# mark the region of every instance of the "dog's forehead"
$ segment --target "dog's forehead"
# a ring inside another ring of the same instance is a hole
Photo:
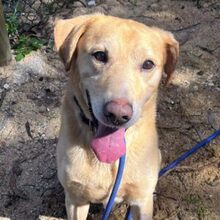
[[[150,45],[155,48],[158,44],[160,45],[163,43],[158,33],[154,29],[143,24],[132,20],[122,19],[112,19],[112,17],[105,17],[93,21],[88,26],[85,33],[83,37],[85,41],[84,44],[90,46],[92,44],[106,42],[113,44],[110,46],[114,46],[114,44],[126,45],[126,49],[127,47],[132,46],[138,47],[139,45],[148,47]]]
[[[85,49],[82,51],[91,52],[97,50],[106,50],[112,54],[113,52],[115,57],[123,56],[127,56],[129,53],[131,58],[136,59],[140,59],[151,58],[157,61],[158,64],[163,62],[165,47],[164,41],[159,31],[140,23],[136,22],[132,20],[120,19],[102,19],[96,20],[89,25],[84,33],[80,43],[80,47]]]

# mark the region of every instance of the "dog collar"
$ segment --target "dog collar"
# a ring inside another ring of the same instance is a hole
[[[76,97],[77,96],[73,96],[74,101],[76,104],[80,112],[80,117],[82,122],[88,126],[89,126],[90,129],[94,132],[96,129],[98,125],[98,122],[94,115],[93,110],[92,112],[92,108],[90,96],[88,90],[86,90],[86,93],[88,105],[88,109],[91,115],[92,119],[91,121],[85,114]]]

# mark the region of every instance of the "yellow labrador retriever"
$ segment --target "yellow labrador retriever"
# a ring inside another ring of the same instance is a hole
[[[160,152],[158,148],[158,140],[155,121],[156,113],[156,105],[158,86],[164,72],[168,80],[173,72],[177,61],[179,46],[172,34],[154,27],[149,27],[135,21],[97,14],[92,14],[65,20],[57,20],[55,27],[55,45],[69,75],[69,79],[62,107],[62,122],[57,150],[57,157],[58,177],[65,190],[65,198],[68,220],[85,220],[87,216],[90,202],[106,204],[115,180],[119,158],[126,152],[126,163],[122,182],[117,196],[117,201],[125,200],[130,203],[133,219],[152,219],[153,205],[153,193],[157,182],[160,165]]]

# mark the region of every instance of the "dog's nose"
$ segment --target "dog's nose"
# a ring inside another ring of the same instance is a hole
[[[121,99],[115,99],[111,101],[106,103],[104,106],[104,115],[108,121],[117,126],[122,125],[129,121],[131,119],[133,112],[132,107],[126,99],[119,98]]]

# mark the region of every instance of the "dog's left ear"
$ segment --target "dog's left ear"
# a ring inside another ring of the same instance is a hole
[[[77,47],[78,42],[80,38],[86,30],[88,24],[90,19],[94,16],[92,15],[86,15],[82,16],[79,16],[75,18],[63,20],[59,20],[55,21],[54,34],[54,39],[56,48],[65,66],[67,72],[70,68],[73,57]]]
[[[165,84],[168,84],[169,80],[170,80],[173,73],[175,69],[177,62],[179,54],[179,43],[175,40],[174,35],[169,32],[165,32],[164,30],[164,36],[166,53],[165,57],[166,57],[164,65],[164,72],[166,75]]]

